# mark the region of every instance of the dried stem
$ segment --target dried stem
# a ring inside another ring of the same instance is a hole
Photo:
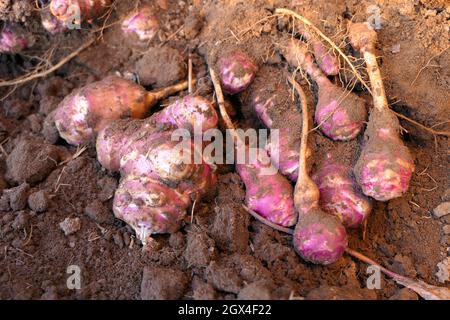
[[[227,128],[234,131],[235,127],[233,123],[226,110],[224,98],[222,89],[220,83],[219,78],[218,80],[217,76],[212,68],[209,68],[209,72],[215,89],[217,101],[219,106],[219,110]]]

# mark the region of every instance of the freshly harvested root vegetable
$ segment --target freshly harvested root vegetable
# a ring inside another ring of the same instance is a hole
[[[310,42],[312,46],[315,59],[321,70],[328,76],[336,75],[339,73],[340,69],[339,61],[321,41],[316,39],[314,39]]]
[[[299,221],[294,230],[293,239],[294,248],[304,260],[311,262],[315,264],[328,265],[338,261],[343,255],[348,245],[348,240],[346,230],[338,218],[328,214],[317,208],[313,208],[306,215],[299,215]]]
[[[133,35],[137,36],[140,41],[148,41],[152,40],[160,29],[160,25],[158,20],[152,9],[150,7],[144,6],[136,11],[131,13],[126,17],[122,23],[121,28],[125,35]]]
[[[178,230],[182,221],[191,202],[189,196],[179,192],[176,188],[172,188],[162,182],[158,179],[150,176],[139,176],[129,175],[122,179],[114,197],[113,204],[113,211],[116,217],[124,221],[134,229],[138,238],[142,241],[145,246],[150,240],[150,235],[161,233],[172,233]]]
[[[372,208],[372,204],[370,200],[362,194],[354,180],[353,180],[351,168],[337,163],[329,153],[326,159],[315,174],[311,177],[317,185],[320,192],[320,197],[319,204],[322,209],[328,213],[334,214],[339,217],[346,227],[352,228],[360,226],[367,217]]]
[[[382,80],[381,73],[376,60],[375,47],[377,40],[377,35],[375,31],[369,28],[367,24],[357,23],[349,25],[349,36],[352,46],[359,51],[364,58],[371,83],[374,108],[371,112],[365,136],[366,141],[354,170],[357,181],[365,194],[374,198],[379,201],[385,201],[402,196],[407,191],[414,168],[414,163],[412,155],[399,136],[400,126],[398,120],[389,108]]]
[[[118,171],[121,166],[121,160],[124,155],[129,154],[134,150],[138,154],[145,154],[150,145],[155,145],[154,140],[164,138],[171,139],[167,132],[177,128],[181,128],[189,130],[191,134],[195,134],[195,127],[200,128],[204,132],[217,126],[218,121],[218,117],[213,105],[204,98],[187,96],[177,100],[163,110],[144,120],[137,119],[130,121],[127,119],[118,120],[111,123],[99,132],[96,143],[98,159],[102,166],[111,171]]]
[[[270,129],[278,129],[278,145],[273,145],[270,137],[266,149],[272,159],[273,164],[278,168],[281,173],[293,181],[296,181],[298,172],[298,161],[300,141],[301,125],[302,120],[293,103],[290,103],[291,99],[290,88],[284,83],[276,81],[275,83],[268,79],[284,79],[284,74],[277,69],[272,67],[263,66],[251,87],[249,89],[251,92],[249,102],[243,102],[250,104],[263,124]]]
[[[199,127],[203,132],[210,129],[217,127],[218,121],[218,116],[216,111],[211,102],[205,98],[200,96],[194,96],[188,95],[175,101],[161,111],[152,116],[153,120],[159,123],[168,123],[173,125],[178,128],[189,129],[192,133],[195,127]]]
[[[292,132],[292,128],[283,127],[278,130],[278,144],[273,146],[272,140],[270,135],[266,146],[266,150],[270,156],[274,165],[280,172],[291,180],[296,181],[298,177],[298,157],[299,159],[298,147],[300,143],[298,138]]]
[[[32,34],[27,31],[19,25],[15,24],[5,24],[0,32],[0,53],[15,54],[20,52],[31,47],[35,43],[35,39]]]
[[[170,233],[178,230],[189,206],[213,188],[217,181],[216,175],[213,168],[202,159],[201,163],[195,163],[195,150],[193,141],[179,145],[178,141],[172,140],[172,134],[175,128],[169,124],[159,123],[151,118],[143,120],[139,119],[123,119],[115,120],[100,132],[97,139],[97,152],[99,162],[108,169],[119,170],[123,178],[115,194],[113,206],[115,215],[133,227],[139,239],[147,246],[151,239],[151,235],[157,233]]]
[[[250,209],[255,211],[273,223],[283,226],[293,226],[296,222],[297,218],[292,197],[292,187],[289,181],[273,167],[265,150],[259,148],[255,150],[256,159],[252,159],[246,158],[245,163],[236,163],[236,169],[246,187],[246,202]],[[228,129],[231,129],[233,133],[235,128],[226,110],[221,85],[214,71],[210,68],[210,74],[215,89],[221,115]],[[248,148],[243,141],[239,141],[240,137],[236,135],[233,139],[236,139],[239,145],[246,148],[245,152],[246,156],[250,154]]]
[[[340,66],[339,61],[335,55],[333,54],[332,50],[328,49],[324,43],[316,36],[310,32],[303,30],[298,31],[308,43],[311,47],[316,61],[321,70],[328,76],[332,76],[338,74],[340,70]],[[299,28],[297,25],[297,29]]]
[[[319,208],[319,202],[320,194],[317,186],[308,174],[306,161],[307,155],[307,143],[309,127],[308,118],[308,110],[306,100],[306,96],[300,86],[294,79],[290,79],[301,99],[302,111],[302,136],[299,157],[299,168],[298,177],[294,192],[294,204],[299,214],[298,221],[293,234],[293,240],[295,249],[304,260],[317,264],[327,265],[335,262],[341,258],[348,245],[348,240],[345,228],[339,219],[335,216],[326,213]]]
[[[239,93],[245,90],[251,83],[254,79],[257,72],[258,68],[254,61],[245,53],[239,50],[235,50],[219,58],[218,64],[219,74],[223,88],[226,93],[233,94]]]
[[[147,116],[151,107],[155,105],[157,101],[172,94],[187,88],[187,81],[175,85],[151,92],[147,92],[144,88],[133,82],[116,76],[110,76],[100,81],[89,84],[73,92],[60,103],[55,114],[55,123],[61,137],[69,143],[73,145],[79,145],[87,142],[94,138],[96,134],[114,120],[128,117],[135,118],[143,118]]]
[[[125,155],[129,155],[133,152],[138,155],[143,154],[145,155],[149,149],[148,145],[152,145],[155,140],[161,140],[161,137],[169,138],[174,127],[163,125],[157,125],[149,119],[142,120],[140,119],[120,119],[112,122],[102,130],[98,134],[96,143],[97,157],[100,164],[105,168],[111,171],[116,172],[120,170],[123,166],[122,159]],[[125,168],[125,173],[132,169]]]
[[[334,140],[345,141],[353,139],[359,134],[367,117],[367,113],[364,100],[351,92],[347,92],[342,88],[332,83],[314,63],[313,56],[309,53],[306,45],[300,41],[295,39],[287,39],[280,48],[288,63],[295,68],[301,68],[306,71],[311,78],[317,83],[319,89],[315,115],[315,122],[320,126],[320,130],[328,137]]]
[[[273,164],[267,164],[259,157],[267,152],[262,149],[256,150],[258,157],[255,162],[248,161],[244,164],[236,164],[236,171],[244,182],[246,189],[246,201],[248,208],[256,212],[270,221],[278,225],[287,227],[295,225],[297,218],[292,197],[293,189],[289,181],[274,168],[267,168]],[[265,169],[275,173],[270,174],[264,173]],[[270,159],[267,155],[261,158]],[[247,149],[246,154],[250,153]]]
[[[65,22],[73,22],[75,21],[79,23],[83,21],[89,21],[97,18],[104,14],[108,9],[112,3],[112,0],[52,0],[50,4],[50,10],[53,15],[59,20]]]

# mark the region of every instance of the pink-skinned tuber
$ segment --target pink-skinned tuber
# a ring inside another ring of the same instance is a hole
[[[287,227],[295,225],[297,218],[292,197],[293,189],[289,181],[283,175],[279,173],[275,167],[271,168],[270,158],[264,149],[256,149],[257,157],[254,161],[248,161],[236,164],[236,170],[244,183],[246,188],[246,203],[248,208],[256,212],[268,220],[278,225]],[[249,154],[249,150],[246,150],[246,154]]]
[[[290,79],[300,97],[302,108],[302,137],[299,155],[299,171],[294,193],[294,203],[299,215],[297,224],[293,234],[293,240],[295,249],[304,260],[317,264],[327,265],[335,262],[342,257],[348,245],[348,240],[346,231],[342,223],[336,216],[326,213],[320,209],[319,204],[320,192],[317,186],[308,174],[306,160],[308,132],[309,131],[308,112],[306,100],[306,96],[298,83],[294,79]]]
[[[229,94],[235,94],[244,91],[251,83],[254,79],[257,72],[258,68],[254,61],[245,53],[239,50],[234,50],[223,55],[219,58],[218,62],[219,74],[222,86],[224,91]]]
[[[352,176],[352,170],[350,167],[337,163],[329,153],[322,164],[312,177],[313,180],[319,188],[320,194],[319,204],[322,209],[327,212],[335,215],[339,217],[346,227],[352,228],[360,226],[370,213],[372,208],[372,204],[370,200],[362,194],[358,186]]]
[[[308,43],[311,47],[316,61],[321,70],[328,76],[332,76],[338,74],[340,70],[340,66],[338,58],[334,55],[332,50],[327,48],[325,44],[313,33],[309,32],[306,30],[301,30],[301,26],[300,28],[300,33],[303,37]],[[296,26],[297,30],[299,27]]]
[[[169,123],[178,128],[188,129],[193,133],[196,126],[203,132],[217,127],[218,121],[218,116],[216,111],[210,101],[200,96],[187,95],[187,96],[176,100],[161,111],[153,115],[152,118],[159,123]]]
[[[19,25],[15,24],[5,24],[0,32],[0,53],[15,54],[20,52],[31,47],[35,42],[34,36]]]
[[[181,223],[193,201],[197,201],[215,185],[217,180],[214,169],[203,160],[200,153],[200,164],[195,161],[196,150],[191,137],[182,143],[172,138],[175,128],[170,122],[160,122],[163,117],[156,115],[143,120],[139,119],[120,119],[112,122],[99,133],[97,140],[97,153],[99,162],[107,169],[120,172],[123,177],[114,197],[113,210],[115,215],[127,223],[135,230],[138,238],[147,246],[153,233],[171,233],[179,229]],[[200,100],[212,109],[191,108],[190,112],[199,114],[185,119],[187,123],[176,122],[182,127],[192,127],[192,123],[188,124],[192,119],[202,119],[199,125],[205,128],[217,122],[217,115],[211,103],[206,104],[207,100]],[[188,103],[174,105],[178,108],[188,107]],[[209,114],[212,119],[206,118],[205,114]],[[174,115],[177,110],[172,110]],[[167,108],[175,108],[173,105]]]
[[[389,108],[383,84],[380,70],[377,63],[375,52],[375,45],[377,41],[377,35],[375,31],[369,28],[367,24],[357,23],[349,25],[349,36],[351,44],[355,49],[360,51],[365,61],[371,84],[374,108],[371,112],[365,135],[365,141],[360,156],[354,169],[356,179],[365,194],[374,198],[379,201],[385,201],[402,196],[407,191],[414,168],[414,162],[409,150],[404,144],[399,135],[400,127],[398,119]]]
[[[154,140],[159,139],[169,138],[167,132],[176,128],[187,129],[192,135],[197,126],[203,132],[216,127],[218,123],[218,117],[213,105],[209,101],[202,97],[198,96],[186,96],[175,101],[159,112],[144,120],[127,121],[127,119],[115,121],[99,132],[96,143],[97,149],[98,159],[102,166],[112,171],[118,171],[121,166],[120,162],[123,156],[130,153],[134,148],[137,154],[145,154],[150,144],[155,144]]]
[[[245,157],[244,161],[237,161],[236,165],[236,169],[246,187],[246,203],[250,210],[253,210],[271,222],[278,225],[285,226],[291,226],[296,223],[297,218],[292,197],[292,187],[290,183],[272,164],[268,155],[264,149],[254,148],[250,153],[250,147],[246,145],[236,133],[233,138],[236,142],[235,148],[239,152],[243,151],[238,149],[245,148]],[[235,132],[235,127],[230,118],[227,112],[221,86],[219,80],[214,71],[210,68],[209,72],[215,89],[221,115],[227,127],[231,132]],[[251,153],[256,157],[249,157]]]
[[[150,7],[144,6],[133,12],[128,15],[123,21],[121,27],[125,35],[132,35],[136,36],[141,41],[148,41],[152,40],[160,29],[159,21],[153,11]]]
[[[313,57],[308,51],[307,46],[301,41],[294,39],[288,39],[279,46],[285,58],[290,65],[296,68],[302,68],[317,83],[318,89],[318,100],[315,113],[315,123],[320,126],[320,130],[328,137],[334,140],[345,141],[354,139],[361,131],[367,116],[364,100],[353,93],[347,91],[331,82],[315,64]]]
[[[270,154],[273,163],[279,170],[284,175],[293,181],[297,181],[298,169],[298,163],[302,120],[299,112],[297,112],[295,105],[292,101],[289,87],[285,82],[272,79],[283,79],[284,75],[281,71],[273,67],[263,66],[257,76],[254,82],[249,89],[249,101],[245,101],[244,104],[249,104],[263,124],[271,130],[271,136],[268,140],[269,142],[266,146],[266,150]],[[278,144],[274,145],[272,142],[273,129],[278,129],[278,139]]]
[[[143,242],[148,241],[151,234],[166,233],[171,233],[178,230],[182,220],[186,214],[186,210],[190,204],[190,199],[187,195],[177,192],[177,190],[168,186],[157,179],[147,176],[139,176],[129,175],[122,179],[115,194],[113,204],[113,210],[116,217],[124,221],[134,229],[138,238]]]
[[[128,117],[135,118],[143,118],[148,116],[150,110],[159,100],[172,94],[187,88],[187,81],[181,83],[151,92],[146,91],[143,87],[131,81],[115,76],[110,76],[100,81],[94,82],[74,91],[61,102],[58,107],[55,116],[55,123],[61,137],[65,139],[69,144],[78,145],[88,142],[95,137],[98,132],[114,120]]]
[[[112,3],[112,0],[52,0],[50,4],[50,10],[53,15],[59,20],[64,22],[73,23],[80,23],[83,21],[89,21],[98,18],[108,10]]]

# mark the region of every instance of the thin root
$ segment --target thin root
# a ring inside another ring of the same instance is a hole
[[[424,130],[429,132],[434,135],[440,135],[450,137],[450,132],[448,131],[443,131],[435,130],[431,128],[421,124],[416,121],[411,119],[404,115],[396,112],[391,109],[392,112],[397,116],[411,123]]]
[[[283,8],[279,8],[275,10],[275,13],[283,15],[288,15],[293,17],[297,19],[307,26],[311,28],[314,32],[328,43],[333,49],[337,51],[340,55],[350,67],[355,75],[358,79],[371,94],[371,90],[370,88],[361,76],[354,65],[353,65],[351,61],[343,51],[328,37],[318,28],[314,24],[304,17],[298,14],[291,10]]]
[[[12,86],[22,84],[40,78],[44,77],[57,70],[65,64],[77,56],[81,52],[90,46],[95,42],[95,39],[91,39],[82,45],[76,50],[64,58],[59,62],[55,65],[48,69],[34,74],[29,75],[12,80],[6,81],[0,81],[0,87]]]

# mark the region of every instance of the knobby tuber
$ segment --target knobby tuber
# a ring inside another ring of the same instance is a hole
[[[365,194],[381,201],[385,201],[402,196],[407,191],[414,168],[413,158],[408,149],[404,144],[399,135],[400,127],[398,119],[389,108],[379,67],[376,60],[375,47],[377,40],[377,35],[375,31],[369,28],[367,24],[356,23],[349,26],[349,36],[351,44],[355,49],[360,51],[365,61],[371,84],[374,107],[370,114],[369,121],[365,134],[365,142],[354,170],[357,181]]]
[[[292,78],[291,82],[294,86],[300,97],[302,108],[302,136],[299,155],[299,166],[298,177],[294,192],[294,203],[299,215],[297,224],[294,231],[293,236],[294,247],[303,259],[312,263],[326,265],[333,263],[340,259],[347,248],[348,242],[346,230],[340,220],[335,216],[326,213],[320,209],[319,204],[320,193],[317,186],[308,174],[306,160],[308,132],[309,128],[308,119],[308,112],[306,100],[306,96],[298,83]]]
[[[296,181],[298,173],[298,165],[300,141],[301,125],[302,120],[293,103],[290,103],[291,99],[289,87],[284,82],[274,81],[272,79],[283,79],[284,75],[281,71],[273,67],[263,66],[249,89],[250,93],[250,104],[263,124],[270,129],[278,129],[278,145],[272,143],[272,137],[269,138],[266,148],[272,159],[273,164],[279,169],[281,173],[290,179]]]
[[[179,128],[187,129],[193,131],[197,126],[202,132],[217,127],[218,121],[218,115],[210,101],[200,96],[196,96],[188,95],[175,101],[163,110],[152,116],[154,120],[160,123],[169,123]]]
[[[302,30],[302,27],[296,26],[296,28],[311,47],[316,61],[321,70],[328,76],[332,76],[338,74],[340,70],[340,66],[338,58],[334,55],[332,50],[327,48],[325,44],[313,33],[309,32],[305,29]]]
[[[15,24],[5,24],[2,29],[0,33],[0,53],[15,54],[20,52],[33,46],[35,40],[34,36],[19,25]]]
[[[236,164],[236,169],[246,187],[246,202],[250,210],[253,210],[273,223],[283,226],[291,226],[296,223],[297,218],[292,197],[292,187],[288,180],[271,164],[269,157],[265,150],[260,148],[255,148],[254,152],[255,158],[250,159],[250,147],[245,145],[244,141],[240,141],[240,137],[236,133],[233,138],[236,140],[236,149],[241,148],[245,148],[246,160]],[[234,132],[235,128],[226,110],[225,103],[220,83],[214,71],[210,67],[210,74],[215,89],[221,115],[228,129]]]
[[[157,233],[174,232],[179,228],[189,206],[210,190],[216,183],[217,179],[213,168],[205,162],[200,153],[200,163],[196,162],[196,153],[202,150],[196,150],[192,138],[180,144],[174,137],[174,130],[178,128],[189,129],[193,134],[196,126],[200,127],[204,131],[217,126],[218,117],[212,104],[202,97],[192,96],[179,99],[165,109],[144,120],[138,119],[120,119],[112,122],[99,133],[97,140],[97,152],[99,162],[106,168],[113,171],[120,171],[123,177],[114,197],[113,210],[115,215],[132,226],[140,240],[146,245],[151,240],[150,235]]]
[[[139,176],[133,175],[127,175],[122,179],[114,197],[113,204],[113,209],[115,216],[129,224],[135,231],[137,236],[142,242],[146,242],[151,234],[164,233],[171,233],[177,231],[186,213],[186,209],[190,204],[190,199],[188,195],[179,192],[175,189],[170,187],[161,181],[150,176],[143,175]]]
[[[65,22],[74,23],[80,23],[83,21],[89,21],[95,19],[99,17],[106,12],[112,3],[112,0],[52,0],[50,4],[50,9],[52,14],[61,21]]]
[[[269,157],[264,149],[256,149],[257,159],[248,161],[242,164],[236,163],[236,170],[244,183],[246,188],[246,201],[248,208],[256,212],[270,221],[278,225],[289,227],[294,225],[297,220],[297,215],[294,208],[292,196],[293,189],[289,181],[275,168],[270,168],[271,165]],[[248,147],[245,154],[249,154]],[[273,173],[266,173],[265,170]]]
[[[258,68],[254,61],[245,53],[239,50],[236,50],[225,54],[219,58],[218,65],[221,82],[223,89],[226,93],[233,94],[239,93],[245,90],[251,83],[254,79]]]
[[[312,177],[313,181],[317,184],[320,192],[320,197],[319,204],[322,209],[327,212],[338,216],[343,222],[346,227],[354,228],[360,226],[367,217],[372,208],[372,204],[370,200],[362,194],[352,176],[352,171],[350,167],[337,163],[329,153],[323,163]]]
[[[290,65],[296,68],[301,68],[318,84],[318,100],[315,113],[315,122],[320,126],[320,130],[328,137],[334,140],[346,141],[355,138],[360,132],[367,117],[367,113],[363,99],[352,93],[347,91],[331,82],[314,63],[313,56],[309,53],[306,45],[298,40],[289,38],[279,46],[285,58]]]
[[[135,35],[141,41],[149,41],[153,39],[159,30],[160,26],[157,18],[153,11],[150,7],[144,6],[136,11],[129,14],[123,21],[121,26],[123,31],[125,35]]]
[[[161,99],[169,95],[187,88],[187,81],[175,85],[151,92],[147,92],[143,87],[131,81],[115,76],[110,76],[100,81],[94,82],[76,90],[66,97],[58,106],[55,116],[55,124],[61,136],[69,143],[75,145],[79,145],[90,141],[98,132],[115,119],[130,117],[135,118],[144,118],[149,114],[149,110]]]
[[[175,127],[189,130],[191,134],[195,134],[196,127],[203,132],[216,127],[218,123],[218,116],[213,106],[209,101],[202,97],[196,96],[187,96],[177,100],[161,111],[144,120],[137,121],[128,121],[127,119],[115,121],[100,131],[96,143],[99,162],[106,168],[112,171],[118,171],[121,165],[120,161],[125,155],[130,154],[134,150],[138,154],[145,154],[149,144],[155,144],[154,140],[161,139],[161,136],[167,136],[167,132]]]

